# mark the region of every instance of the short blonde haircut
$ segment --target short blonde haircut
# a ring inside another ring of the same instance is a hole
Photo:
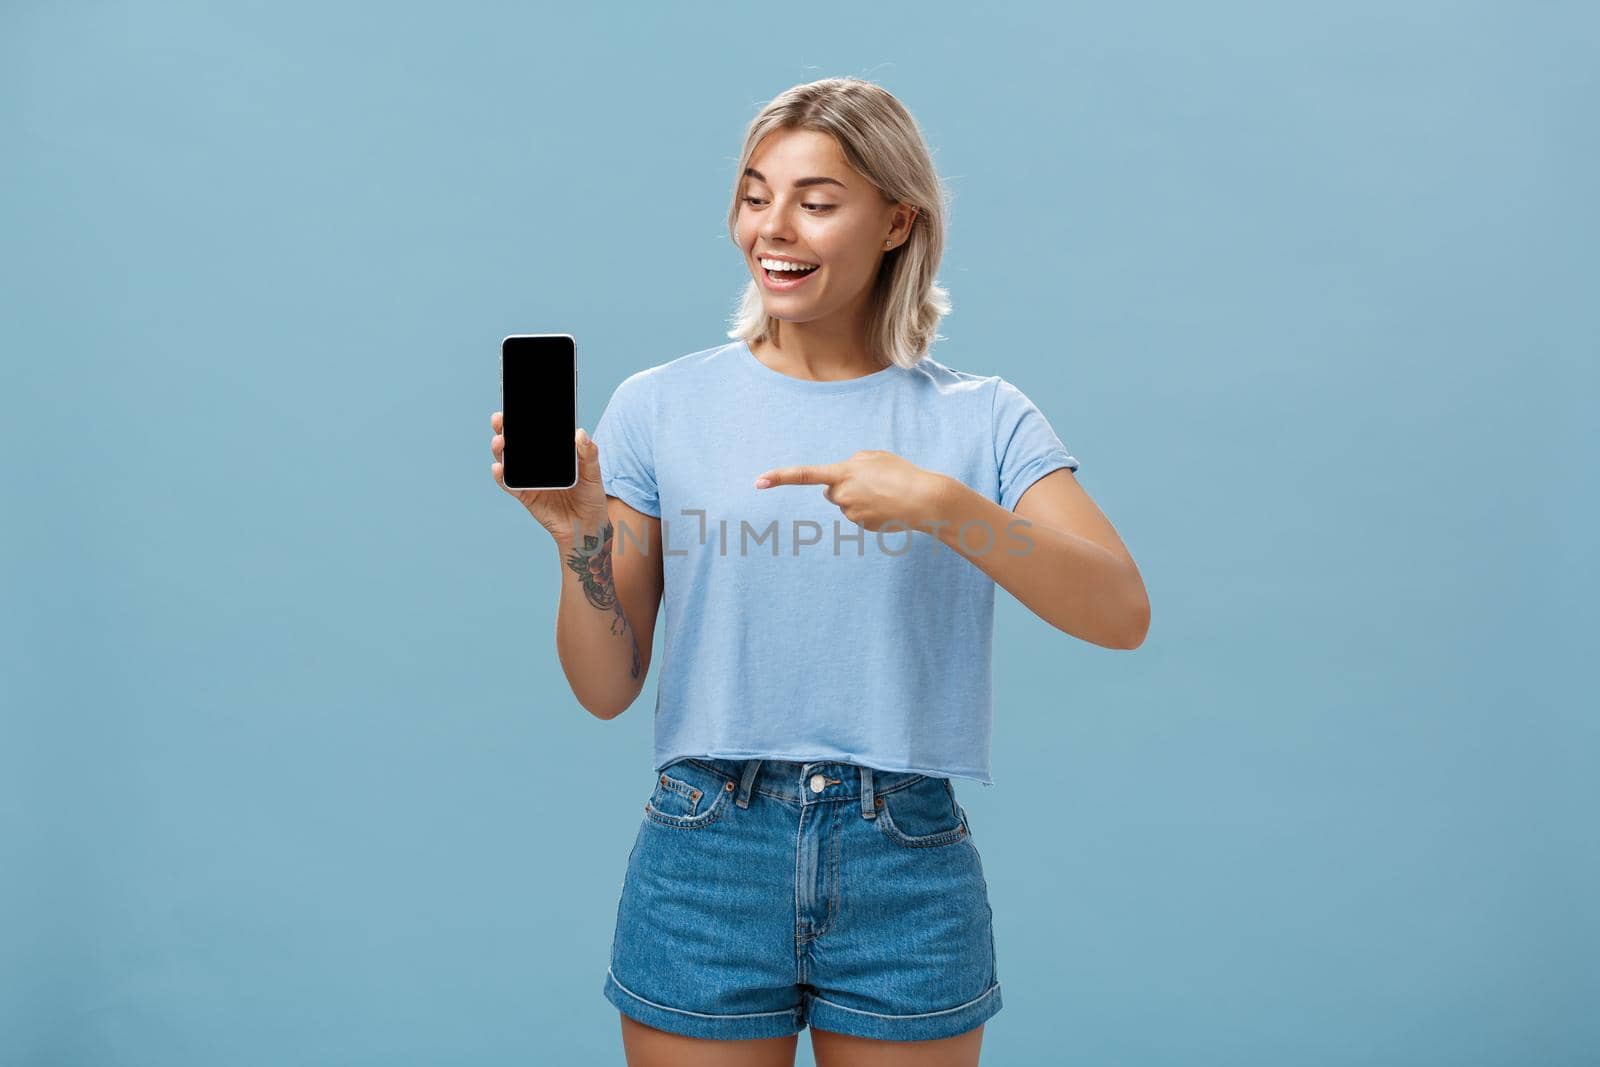
[[[749,125],[735,175],[733,202],[728,215],[728,232],[735,243],[744,173],[763,137],[782,129],[807,129],[832,135],[850,165],[871,182],[889,202],[899,201],[917,209],[909,235],[900,245],[886,253],[873,288],[867,346],[881,358],[905,368],[916,365],[939,336],[936,331],[940,319],[952,310],[947,291],[934,282],[944,246],[948,193],[935,171],[930,151],[914,119],[897,98],[878,84],[851,77],[832,77],[792,87],[768,103]],[[776,338],[780,320],[766,314],[757,282],[748,281],[726,336],[749,343]]]

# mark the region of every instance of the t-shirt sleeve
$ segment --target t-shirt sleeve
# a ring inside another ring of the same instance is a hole
[[[1061,468],[1077,470],[1080,463],[1068,452],[1044,415],[1022,391],[1003,378],[997,378],[993,402],[994,449],[998,469],[999,505],[1011,511],[1028,487],[1044,475]]]
[[[646,371],[640,371],[623,380],[616,388],[591,436],[598,447],[602,484],[607,495],[616,496],[639,512],[659,518],[660,512],[658,484],[656,480],[653,383]]]

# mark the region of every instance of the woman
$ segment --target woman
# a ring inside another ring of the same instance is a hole
[[[578,430],[579,483],[571,490],[514,493],[555,538],[567,569],[558,611],[557,648],[575,696],[596,717],[612,719],[634,702],[649,670],[658,607],[665,606],[664,662],[655,710],[655,780],[625,873],[604,994],[620,1010],[629,1064],[793,1064],[798,1031],[809,1024],[818,1065],[901,1063],[911,1042],[919,1064],[976,1064],[985,1020],[1001,1008],[987,884],[953,777],[988,783],[993,589],[999,583],[1057,629],[1110,648],[1140,645],[1150,612],[1139,572],[1114,530],[1075,481],[1076,462],[1026,395],[1002,378],[955,371],[926,354],[949,302],[934,280],[944,241],[943,191],[915,121],[887,90],[853,78],[833,78],[791,88],[766,106],[747,131],[728,223],[752,276],[726,343],[633,373],[615,391],[591,439]],[[643,243],[633,254],[669,266],[672,250]],[[493,455],[501,457],[500,414],[493,415]]]

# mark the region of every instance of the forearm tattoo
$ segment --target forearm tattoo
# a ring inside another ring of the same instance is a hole
[[[641,669],[640,654],[636,638],[628,624],[616,595],[612,566],[613,524],[608,521],[598,535],[588,534],[583,535],[581,544],[575,544],[566,559],[566,565],[581,578],[586,598],[596,609],[613,611],[614,617],[611,628],[612,634],[625,634],[632,647],[631,677],[638,678]]]

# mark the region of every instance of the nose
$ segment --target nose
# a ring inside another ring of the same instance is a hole
[[[765,212],[759,227],[759,236],[768,241],[791,241],[793,236],[789,209],[775,202]]]

